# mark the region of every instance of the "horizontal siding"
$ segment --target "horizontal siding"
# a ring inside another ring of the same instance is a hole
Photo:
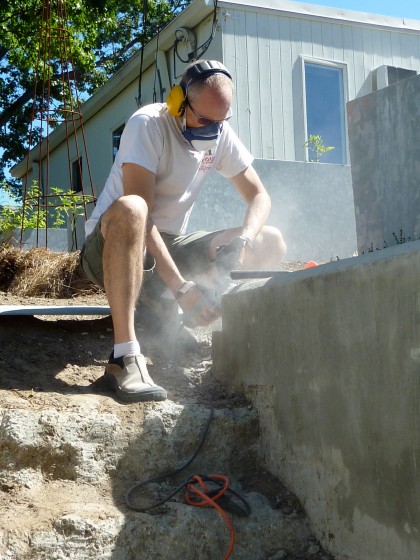
[[[301,60],[302,55],[328,61],[343,63],[347,66],[347,83],[345,87],[348,97],[347,101],[372,92],[372,71],[383,65],[395,66],[420,71],[420,33],[383,29],[350,23],[325,21],[307,16],[302,17],[248,9],[231,8],[222,20],[223,42],[223,60],[233,73],[236,86],[235,110],[233,124],[242,140],[257,158],[290,160],[301,159],[304,134],[304,120]]]

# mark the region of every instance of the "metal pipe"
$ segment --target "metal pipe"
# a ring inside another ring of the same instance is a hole
[[[254,279],[269,278],[275,276],[281,276],[291,273],[288,271],[275,271],[253,270],[233,270],[230,274],[231,279],[235,280],[246,279]]]

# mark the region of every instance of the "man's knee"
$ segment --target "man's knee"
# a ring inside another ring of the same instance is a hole
[[[108,231],[112,229],[118,230],[118,234],[123,236],[132,234],[137,235],[145,230],[148,212],[148,207],[146,201],[141,197],[137,195],[128,195],[119,198],[110,206],[103,216],[101,224],[102,233],[105,239]]]
[[[262,245],[262,251],[266,252],[267,254],[276,255],[277,258],[282,259],[286,252],[286,244],[284,240],[281,232],[278,228],[271,226],[264,226],[262,233],[263,240]]]

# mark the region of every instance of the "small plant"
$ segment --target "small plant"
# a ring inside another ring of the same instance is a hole
[[[406,237],[401,228],[398,235],[394,232],[392,232],[392,236],[394,240],[396,245],[404,244],[413,240],[410,236]],[[385,239],[383,242],[383,246],[382,248],[378,248],[377,246],[375,249],[372,241],[369,247],[368,247],[366,252],[370,253],[384,249],[388,248],[389,246],[388,242]],[[420,237],[416,237],[419,241]]]
[[[383,242],[383,247],[381,248],[377,248],[379,247],[374,248],[373,243],[372,241],[371,243],[367,250],[368,253],[372,253],[376,251],[380,251],[381,249],[385,249],[389,247],[389,246],[385,239]],[[364,253],[365,252],[361,253],[364,254]]]
[[[47,198],[41,191],[35,180],[26,193],[25,199],[22,203],[5,182],[1,187],[18,206],[4,206],[0,208],[0,227],[1,243],[6,244],[10,242],[16,229],[42,229],[51,228],[56,229],[60,228],[70,220],[70,228],[74,234],[77,217],[84,215],[84,203],[93,201],[95,197],[88,195],[76,195],[75,191],[70,190],[66,192],[59,188],[53,187]]]
[[[399,236],[398,237],[394,231],[392,234],[392,235],[397,245],[407,242],[411,241],[411,237],[406,238],[404,234],[402,229],[400,229],[399,234]]]
[[[319,162],[321,158],[328,152],[335,148],[331,146],[324,146],[323,140],[320,135],[310,135],[308,139],[304,144],[304,147],[308,149],[309,155],[309,161],[314,162]]]

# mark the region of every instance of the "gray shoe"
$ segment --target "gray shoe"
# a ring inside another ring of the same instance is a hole
[[[118,398],[125,402],[136,402],[159,401],[165,400],[167,397],[166,389],[154,384],[148,372],[144,356],[141,354],[134,356],[127,356],[118,358],[114,358],[112,352],[104,374],[104,379],[108,386],[115,391]]]

